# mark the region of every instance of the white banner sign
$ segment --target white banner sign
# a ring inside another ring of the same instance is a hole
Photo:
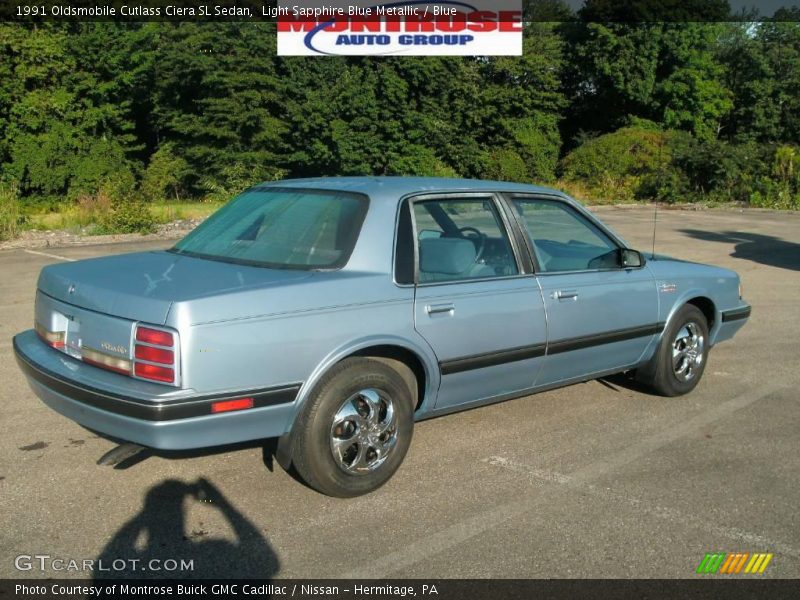
[[[407,56],[446,55],[479,56],[498,55],[517,56],[522,54],[522,19],[521,0],[493,2],[430,2],[414,0],[379,3],[372,1],[344,4],[326,4],[318,3],[296,4],[281,2],[278,8],[278,55],[287,56]]]

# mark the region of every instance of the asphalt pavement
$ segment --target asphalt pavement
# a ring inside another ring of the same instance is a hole
[[[122,471],[95,465],[96,460],[115,445],[51,411],[31,393],[13,358],[11,336],[32,326],[35,283],[40,268],[52,262],[164,247],[165,241],[0,252],[0,508],[4,525],[0,531],[0,577],[92,577],[92,571],[68,569],[73,561],[162,560],[149,569],[141,563],[135,568],[139,576],[431,578],[691,577],[707,552],[767,552],[775,555],[761,577],[800,577],[800,403],[797,390],[800,383],[800,214],[759,211],[660,211],[658,215],[655,252],[731,268],[740,273],[753,316],[733,340],[714,347],[702,382],[691,395],[670,399],[653,396],[618,381],[590,382],[419,423],[406,461],[394,478],[376,493],[349,501],[325,497],[297,482],[271,460],[271,453],[259,443],[201,452],[149,457]],[[597,213],[637,249],[651,250],[654,213],[649,208],[600,208]]]

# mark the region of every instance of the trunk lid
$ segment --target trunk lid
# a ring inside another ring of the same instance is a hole
[[[94,312],[121,318],[130,321],[140,321],[156,324],[165,324],[172,303],[295,281],[309,277],[311,273],[303,271],[278,270],[238,265],[184,256],[163,251],[155,251],[119,255],[48,266],[43,269],[40,275],[38,287],[41,292],[58,301]]]

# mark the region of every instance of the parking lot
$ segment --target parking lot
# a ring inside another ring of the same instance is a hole
[[[182,576],[417,578],[691,577],[706,552],[767,552],[775,555],[762,577],[800,577],[800,395],[800,308],[800,214],[759,211],[660,211],[655,252],[736,269],[742,277],[745,299],[753,305],[753,316],[736,338],[713,349],[703,380],[690,396],[668,399],[650,395],[616,380],[595,381],[419,423],[406,461],[394,478],[376,493],[352,500],[328,499],[299,483],[275,465],[259,443],[207,452],[152,456],[122,471],[94,465],[114,445],[46,408],[30,391],[12,356],[11,336],[31,327],[36,278],[41,266],[62,260],[166,247],[165,241],[0,252],[0,373],[3,428],[0,438],[0,504],[4,525],[0,534],[0,577],[92,577],[91,572],[15,568],[16,556],[42,554],[63,560],[156,558],[193,561],[192,568],[170,574]],[[653,226],[652,208],[600,208],[596,212],[636,249],[651,250]],[[138,576],[165,575],[149,569]]]

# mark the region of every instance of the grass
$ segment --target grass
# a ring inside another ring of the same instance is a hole
[[[100,225],[99,221],[102,214],[110,208],[103,203],[79,202],[73,205],[65,205],[57,209],[44,212],[32,212],[26,215],[25,228],[35,230],[64,230],[76,232],[82,231],[90,235],[94,234],[107,233]],[[154,202],[148,206],[153,216],[155,223],[161,224],[179,220],[205,218],[221,207],[223,203],[207,201],[181,202],[174,201]]]
[[[177,220],[181,220],[205,218],[223,206],[224,202],[210,201],[186,202],[172,202],[161,202],[152,204],[150,207],[155,219],[159,223],[165,223]]]
[[[8,186],[0,186],[0,240],[12,238],[16,236],[18,232],[20,224],[20,213],[16,187]]]

